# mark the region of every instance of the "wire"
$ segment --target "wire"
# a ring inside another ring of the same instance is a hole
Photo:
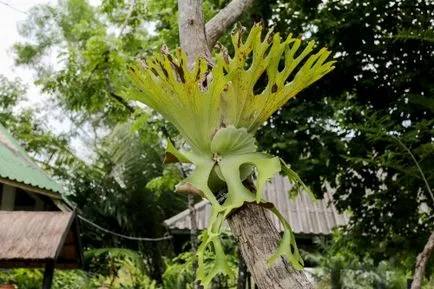
[[[149,238],[137,237],[129,236],[117,233],[102,227],[99,225],[78,214],[77,210],[77,206],[73,205],[67,198],[63,197],[62,198],[62,199],[69,207],[74,209],[76,212],[76,216],[81,220],[89,225],[90,225],[101,231],[118,237],[131,240],[142,241],[156,242],[166,240],[172,239],[174,237],[173,236],[166,234],[166,236],[157,238]]]
[[[104,228],[87,219],[82,216],[77,214],[77,216],[79,219],[103,232],[108,233],[112,235],[126,239],[140,241],[146,241],[155,242],[172,239],[173,237],[169,235],[163,237],[155,238],[146,238],[129,236],[117,233]]]
[[[15,7],[10,5],[10,4],[4,1],[0,0],[0,4],[2,4],[16,11],[24,14],[27,15],[27,12],[26,12]]]

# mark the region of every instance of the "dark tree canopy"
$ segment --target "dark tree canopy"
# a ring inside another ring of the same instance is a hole
[[[432,20],[434,16],[434,3],[427,1],[412,1],[377,0],[373,1],[306,1],[279,2],[274,7],[273,21],[281,32],[294,31],[316,40],[319,46],[325,45],[335,52],[336,70],[316,87],[311,88],[277,115],[262,131],[262,145],[272,151],[279,151],[296,170],[302,173],[302,178],[314,187],[314,191],[319,193],[325,181],[337,188],[335,203],[340,210],[350,209],[352,213],[350,228],[352,233],[356,235],[362,248],[387,248],[390,242],[397,249],[404,246],[419,251],[433,228],[434,202],[429,195],[423,179],[411,156],[404,147],[408,147],[415,156],[431,187],[434,183],[433,107],[434,87],[434,46],[432,42],[422,40],[415,37],[408,39],[395,37],[406,33],[415,36],[421,31],[432,29]]]

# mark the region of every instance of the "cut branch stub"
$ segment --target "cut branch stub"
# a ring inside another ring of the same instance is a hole
[[[210,201],[212,208],[209,223],[197,252],[199,265],[197,277],[206,288],[217,274],[229,272],[228,267],[220,239],[220,232],[223,222],[233,211],[247,203],[261,204],[275,214],[282,223],[285,232],[275,254],[269,257],[269,262],[273,263],[282,256],[287,258],[295,268],[302,269],[302,260],[297,248],[294,236],[289,225],[279,212],[263,200],[262,189],[266,181],[281,170],[300,189],[308,190],[296,173],[277,157],[256,150],[254,134],[259,126],[292,97],[333,69],[333,61],[326,61],[330,53],[325,49],[319,50],[316,54],[312,54],[314,43],[310,42],[300,53],[301,40],[289,37],[282,42],[278,33],[274,34],[271,29],[262,40],[262,25],[257,24],[252,29],[246,39],[242,37],[244,28],[240,28],[232,36],[235,53],[231,58],[223,47],[215,59],[215,66],[203,58],[197,58],[194,66],[190,69],[187,62],[187,57],[183,50],[177,48],[175,56],[171,56],[165,48],[159,53],[147,59],[145,64],[138,62],[131,70],[132,85],[127,94],[130,98],[144,103],[157,111],[174,124],[192,149],[188,151],[178,151],[169,143],[165,162],[191,162],[194,166],[194,170],[178,187],[178,191],[184,192],[192,189]],[[216,261],[210,270],[206,271],[204,258],[206,250],[214,250]],[[251,175],[256,175],[257,189],[253,191],[245,185],[245,180]],[[255,94],[255,87],[262,74],[268,75],[263,89]],[[217,197],[217,192],[227,191],[225,198]],[[284,58],[284,67],[279,70],[279,63]]]

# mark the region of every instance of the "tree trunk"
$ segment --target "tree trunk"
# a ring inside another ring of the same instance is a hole
[[[234,235],[238,243],[240,250],[253,277],[259,288],[264,289],[286,289],[290,288],[299,289],[313,288],[302,271],[298,271],[294,268],[283,258],[282,258],[270,267],[267,262],[268,258],[277,250],[280,236],[276,229],[262,207],[254,205],[244,205],[231,215],[228,221]],[[207,41],[207,36],[205,32],[205,26],[202,9],[202,0],[178,0],[180,42],[182,47],[188,56],[189,67],[193,65],[196,57],[201,56],[212,62],[211,53],[209,48],[213,44]],[[239,9],[222,9],[210,22],[217,17],[229,18],[235,21],[243,10]],[[243,9],[247,8],[254,1],[233,0],[228,6],[235,3],[241,2],[245,3]],[[218,33],[233,24],[227,21],[222,24],[222,29],[214,29],[214,33]],[[209,36],[212,41],[216,41],[214,34]]]
[[[267,262],[268,258],[272,256],[277,250],[280,239],[280,235],[265,212],[265,209],[259,206],[250,204],[246,204],[229,217],[228,222],[231,229],[238,243],[240,250],[253,277],[259,288],[264,289],[285,289],[289,288],[294,289],[298,289],[313,288],[303,272],[295,269],[289,264],[286,259],[282,258],[271,266]]]
[[[423,250],[417,257],[414,276],[413,275],[413,280],[411,285],[411,289],[420,289],[425,272],[426,265],[431,255],[434,251],[434,232],[432,232]]]
[[[208,48],[208,44],[205,32],[205,26],[203,14],[202,0],[178,0],[179,26],[179,30],[181,47],[187,54],[189,58],[188,61],[190,66],[193,65],[196,57],[201,56],[211,61],[211,53]]]

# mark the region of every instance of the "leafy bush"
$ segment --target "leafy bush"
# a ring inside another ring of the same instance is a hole
[[[113,254],[107,249],[93,252],[96,256],[107,252],[110,260],[107,262],[102,262],[102,267],[106,267],[105,273],[93,273],[80,270],[70,270],[68,271],[56,270],[53,279],[52,289],[96,289],[105,286],[111,289],[157,289],[156,282],[152,280],[143,269],[144,267],[138,265],[138,260],[132,252],[125,254],[125,250],[119,249],[120,250],[113,249]],[[0,284],[14,284],[19,289],[40,289],[43,278],[43,271],[38,269],[14,269],[10,270],[4,270],[0,271]]]
[[[194,288],[194,277],[193,270],[194,254],[190,251],[181,254],[170,260],[166,260],[166,269],[163,275],[163,289],[190,289]],[[212,282],[212,288],[236,288],[237,282],[238,260],[238,255],[236,243],[230,232],[226,231],[222,231],[221,240],[230,270],[231,275],[227,276],[217,275]],[[204,258],[205,262],[204,261],[205,272],[212,270],[216,257],[210,250],[206,250]],[[203,233],[199,237],[199,238],[203,238]]]
[[[412,277],[414,262],[410,262],[411,257],[407,257],[397,254],[395,259],[378,260],[372,255],[366,254],[362,256],[355,254],[351,240],[346,240],[340,231],[335,231],[331,241],[326,241],[323,239],[316,240],[320,252],[311,253],[303,252],[304,259],[317,266],[313,271],[313,275],[316,280],[316,287],[323,289],[329,288],[338,289],[370,289],[374,288],[389,289],[407,289],[407,281]],[[425,281],[423,288],[428,289],[434,288],[434,278]]]

